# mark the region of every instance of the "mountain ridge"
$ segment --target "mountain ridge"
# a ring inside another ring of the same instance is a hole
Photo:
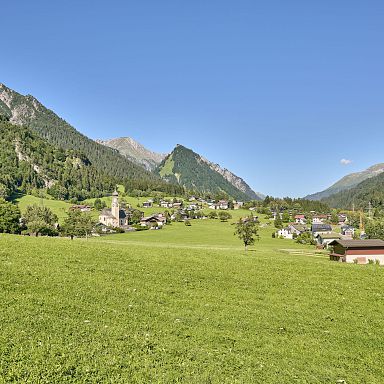
[[[165,180],[176,182],[190,190],[205,194],[224,194],[236,199],[245,201],[254,199],[261,200],[261,198],[240,178],[236,176],[229,171],[223,169],[216,164],[211,162],[192,150],[178,143],[173,151],[166,157],[156,169],[155,172]],[[245,187],[252,191],[251,196],[234,185],[227,179],[231,175],[235,176],[237,183],[240,179]]]
[[[117,138],[103,140],[99,139],[95,139],[96,142],[109,147],[117,150],[118,152],[139,165],[144,166],[147,170],[152,171],[157,167],[166,156],[168,154],[157,153],[146,148],[142,144],[130,137],[121,137]]]
[[[378,163],[362,171],[349,174],[345,176],[333,184],[328,188],[320,192],[319,192],[305,196],[304,199],[315,200],[320,200],[331,196],[337,193],[345,191],[354,188],[362,182],[368,179],[379,175],[384,172],[384,163]]]

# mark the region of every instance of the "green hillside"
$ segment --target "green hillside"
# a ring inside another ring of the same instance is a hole
[[[332,207],[348,209],[352,209],[353,205],[357,209],[366,209],[370,201],[374,208],[384,209],[384,173],[382,173],[377,176],[370,178],[362,182],[353,188],[332,195],[322,200],[330,206]]]
[[[34,190],[45,189],[51,196],[61,200],[74,198],[79,199],[101,196],[114,190],[116,180],[104,174],[90,164],[90,162],[84,155],[73,150],[65,150],[52,146],[41,139],[27,128],[11,124],[4,118],[0,116],[0,197],[8,198],[18,190],[27,194]]]
[[[188,190],[195,191],[201,194],[209,194],[213,195],[220,194],[226,194],[232,198],[244,201],[250,200],[249,196],[235,187],[219,173],[215,171],[209,166],[207,162],[202,159],[200,155],[181,145],[177,145],[170,155],[168,155],[154,171],[164,179],[172,183],[177,183],[183,186]]]

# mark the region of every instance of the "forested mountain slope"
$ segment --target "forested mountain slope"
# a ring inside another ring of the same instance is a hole
[[[95,142],[79,132],[64,120],[59,117],[52,111],[43,106],[37,99],[30,95],[24,96],[14,91],[0,83],[0,113],[7,116],[13,124],[28,126],[39,135],[50,143],[61,148],[81,151],[92,163],[99,170],[111,176],[120,178],[141,179],[153,180],[156,177],[117,152],[117,151]]]
[[[222,193],[226,194],[232,198],[244,201],[251,200],[252,198],[229,182],[223,175],[212,168],[209,162],[193,151],[181,145],[177,145],[175,149],[168,155],[154,171],[164,179],[174,183],[178,183],[188,189],[203,194],[207,194],[216,195]]]
[[[9,198],[17,189],[28,194],[34,189],[46,189],[50,195],[58,199],[74,199],[79,200],[87,198],[100,196],[112,192],[116,184],[116,179],[104,174],[91,165],[90,161],[82,154],[72,150],[65,150],[52,146],[41,139],[28,128],[11,124],[6,117],[0,115],[0,197]]]
[[[23,125],[28,127],[38,135],[49,143],[57,147],[69,150],[73,150],[84,155],[99,172],[117,180],[128,187],[128,193],[130,189],[145,190],[156,190],[171,194],[184,192],[182,187],[175,185],[170,185],[154,174],[146,170],[142,166],[135,164],[116,150],[95,142],[79,132],[64,120],[59,117],[52,111],[43,106],[37,99],[30,95],[24,96],[14,91],[0,83],[0,113],[8,117],[11,123],[18,125]]]
[[[349,174],[344,177],[325,190],[317,193],[306,196],[305,199],[314,200],[319,200],[323,198],[326,198],[336,193],[350,189],[356,186],[363,181],[376,176],[384,172],[384,163],[380,163],[373,166],[363,171]]]
[[[380,173],[378,176],[367,179],[351,189],[334,194],[321,200],[332,207],[348,209],[352,209],[353,205],[357,209],[366,209],[371,201],[371,203],[374,208],[384,208],[384,173]]]

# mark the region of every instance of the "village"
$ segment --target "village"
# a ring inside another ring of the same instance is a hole
[[[192,196],[186,200],[174,198],[170,199],[148,199],[140,204],[140,209],[119,200],[119,194],[116,190],[112,195],[111,208],[105,207],[101,210],[93,235],[98,236],[109,233],[134,231],[147,229],[157,230],[174,221],[183,222],[187,225],[191,225],[190,220],[200,219],[204,220],[218,218],[225,222],[232,217],[228,211],[242,209],[245,222],[249,216],[264,228],[278,228],[271,234],[274,238],[288,240],[302,244],[311,245],[320,250],[328,250],[330,260],[344,262],[362,264],[373,263],[384,264],[384,241],[377,239],[368,239],[366,234],[362,217],[360,217],[359,227],[353,226],[347,212],[320,214],[315,211],[311,211],[306,214],[289,211],[283,212],[271,208],[261,224],[259,218],[261,211],[265,214],[266,210],[237,201],[221,200],[206,200]],[[83,211],[90,211],[92,206],[82,205],[76,205],[71,208]],[[147,209],[152,209],[159,208],[159,213],[144,214]],[[283,223],[284,218],[290,218],[289,222]]]

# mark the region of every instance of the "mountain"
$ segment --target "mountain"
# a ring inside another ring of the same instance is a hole
[[[99,172],[120,180],[128,180],[132,181],[136,189],[146,190],[155,188],[161,191],[168,192],[168,186],[159,177],[133,162],[113,149],[95,142],[79,132],[68,123],[53,112],[40,103],[37,99],[30,95],[24,96],[16,92],[0,83],[0,113],[8,117],[11,123],[18,125],[23,125],[28,127],[46,141],[55,146],[67,150],[74,150],[83,154]],[[174,186],[170,189],[174,190]]]
[[[373,166],[361,172],[354,173],[347,175],[327,189],[321,192],[320,192],[306,196],[304,199],[315,200],[320,200],[328,197],[332,195],[352,188],[356,186],[362,182],[370,178],[377,176],[383,172],[384,172],[384,163],[380,163]]]
[[[31,193],[35,190],[46,189],[50,195],[58,199],[73,199],[80,200],[93,197],[98,197],[113,191],[117,181],[102,173],[93,167],[88,159],[83,155],[72,150],[64,150],[53,146],[41,139],[28,128],[11,124],[6,117],[0,115],[0,197],[9,198],[17,190],[27,193]]]
[[[183,186],[189,190],[207,194],[217,194],[224,193],[235,199],[246,201],[253,199],[261,199],[242,179],[234,175],[230,172],[221,168],[217,165],[205,159],[198,154],[187,148],[181,145],[177,145],[173,151],[167,156],[155,170],[156,173],[169,182],[176,182]]]
[[[374,208],[384,209],[384,173],[381,172],[376,176],[371,177],[358,184],[358,185],[350,189],[339,192],[321,200],[334,208],[352,209],[353,208],[366,210],[370,202]]]
[[[159,165],[164,158],[165,158],[166,154],[162,154],[153,152],[147,149],[142,145],[133,139],[129,137],[124,137],[107,140],[96,140],[96,142],[114,149],[127,158],[131,161],[137,164],[146,168],[147,170],[152,171]]]

